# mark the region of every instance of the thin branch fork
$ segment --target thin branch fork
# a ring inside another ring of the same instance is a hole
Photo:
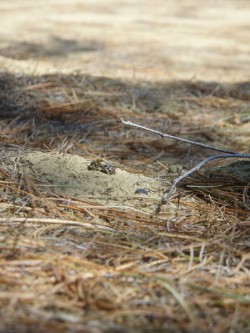
[[[177,184],[184,179],[200,169],[202,167],[209,162],[213,160],[219,159],[232,158],[250,158],[250,154],[235,153],[233,154],[228,154],[211,156],[208,158],[204,160],[192,168],[176,178],[174,180],[171,186],[164,194],[161,200],[161,201],[157,207],[156,212],[159,213],[162,206],[167,203],[175,191]]]
[[[164,193],[160,203],[159,204],[156,209],[156,213],[159,213],[162,206],[167,203],[175,191],[177,184],[184,179],[189,176],[196,171],[197,171],[206,164],[212,160],[230,158],[250,158],[250,154],[239,153],[214,147],[212,146],[182,138],[163,133],[159,131],[151,129],[147,127],[134,123],[130,121],[126,121],[121,118],[122,124],[145,130],[159,135],[162,137],[175,140],[180,141],[205,148],[226,153],[223,154],[212,156],[204,160],[192,168],[176,178],[173,182],[170,188]]]

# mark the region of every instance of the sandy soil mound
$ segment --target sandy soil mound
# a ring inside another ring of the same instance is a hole
[[[169,183],[166,180],[146,177],[144,175],[128,172],[112,165],[104,160],[98,159],[91,161],[79,156],[54,152],[27,152],[15,153],[6,151],[5,156],[5,160],[3,165],[8,173],[13,173],[15,167],[18,174],[24,174],[30,177],[39,187],[42,190],[46,189],[58,194],[81,199],[91,198],[103,204],[129,206],[140,209],[149,211],[155,207]]]

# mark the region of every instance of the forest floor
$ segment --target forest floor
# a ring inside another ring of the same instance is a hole
[[[249,153],[250,141],[250,86],[249,1],[213,0],[198,2],[194,0],[118,1],[85,0],[35,2],[31,0],[0,1],[1,22],[0,43],[0,255],[0,332],[80,332],[100,333],[151,332],[249,332],[250,244],[250,163],[249,159],[230,159],[211,162],[180,184],[167,204],[163,205],[159,213],[154,213],[163,195],[178,175],[209,156],[216,155],[215,151],[168,139],[122,124],[121,118],[173,135],[234,152]]]

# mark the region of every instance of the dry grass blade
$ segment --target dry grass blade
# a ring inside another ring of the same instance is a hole
[[[233,300],[234,300],[240,303],[246,304],[250,304],[250,300],[249,295],[246,295],[245,292],[240,290],[237,294],[237,291],[234,292],[222,289],[221,290],[217,288],[211,288],[203,286],[202,286],[190,284],[187,285],[193,289],[209,292],[207,293],[209,293]]]
[[[195,321],[195,317],[193,314],[193,312],[184,300],[183,298],[177,291],[174,287],[169,284],[169,282],[162,278],[156,278],[156,281],[163,287],[169,291],[181,306],[186,313],[190,321],[194,323]]]
[[[0,218],[0,222],[1,224],[22,223],[27,224],[31,223],[32,224],[36,223],[55,224],[66,225],[71,226],[75,226],[92,229],[105,231],[114,232],[114,229],[105,226],[83,222],[72,221],[68,220],[63,220],[47,218]]]

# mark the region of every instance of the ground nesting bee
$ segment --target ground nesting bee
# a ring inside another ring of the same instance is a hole
[[[112,175],[116,173],[116,171],[115,167],[110,164],[106,163],[103,159],[98,158],[98,159],[92,161],[88,167],[88,170],[97,171],[110,175]]]

